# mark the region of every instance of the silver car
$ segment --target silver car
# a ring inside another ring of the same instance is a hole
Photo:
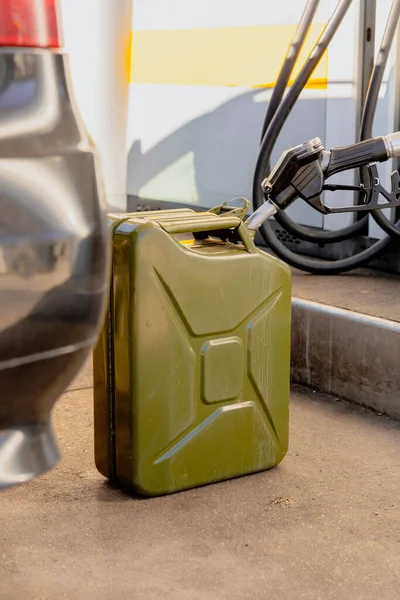
[[[52,407],[59,396],[78,372],[95,342],[103,314],[108,276],[108,259],[106,211],[96,150],[79,115],[71,87],[67,56],[61,51],[62,41],[57,0],[0,0],[0,488],[28,481],[52,467],[58,460],[59,452],[50,421]]]

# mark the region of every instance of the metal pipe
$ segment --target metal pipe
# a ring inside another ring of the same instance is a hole
[[[368,87],[366,98],[363,110],[360,134],[360,140],[362,141],[372,137],[373,123],[380,90],[382,84],[383,78],[394,37],[396,33],[400,16],[400,0],[394,0],[392,4],[377,58]]]

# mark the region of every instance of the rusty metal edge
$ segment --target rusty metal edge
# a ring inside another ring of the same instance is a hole
[[[399,360],[400,338],[400,323],[399,323],[294,297],[292,303],[292,334],[291,377],[293,382],[363,405],[396,418],[400,418],[400,364]]]

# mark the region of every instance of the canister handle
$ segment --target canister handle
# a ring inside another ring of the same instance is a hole
[[[198,215],[194,218],[190,217],[183,219],[160,219],[158,223],[160,227],[170,234],[199,233],[206,233],[213,232],[215,236],[224,239],[232,235],[238,241],[240,241],[248,252],[253,253],[256,251],[252,238],[244,224],[239,218],[231,216],[220,216],[210,213],[204,213],[204,215]]]

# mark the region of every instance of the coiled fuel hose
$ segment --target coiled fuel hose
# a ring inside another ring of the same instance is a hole
[[[253,181],[253,205],[256,210],[264,203],[264,196],[261,184],[269,171],[270,158],[278,136],[288,116],[311,75],[327,48],[351,5],[352,0],[341,0],[338,4],[307,60],[283,101],[281,99],[290,77],[289,67],[285,68],[288,60],[293,55],[300,52],[299,42],[304,41],[318,4],[316,0],[308,0],[292,44],[294,50],[287,55],[274,92],[271,97],[272,107],[268,109],[263,128],[264,134],[261,144]],[[287,248],[277,237],[267,220],[260,226],[260,233],[269,247],[281,258],[293,267],[312,273],[331,274],[348,271],[366,264],[381,253],[395,235],[400,235],[399,229],[400,221],[394,224],[383,215],[380,210],[374,210],[371,214],[388,235],[367,249],[353,256],[334,261],[314,259],[298,255]],[[361,140],[371,137],[372,125],[383,75],[400,16],[400,0],[394,0],[391,9],[378,57],[370,81],[362,117],[361,130]],[[281,210],[274,216],[280,225],[290,233],[304,240],[319,243],[332,243],[349,239],[367,225],[368,213],[361,219],[343,229],[335,231],[316,231],[295,223]]]

